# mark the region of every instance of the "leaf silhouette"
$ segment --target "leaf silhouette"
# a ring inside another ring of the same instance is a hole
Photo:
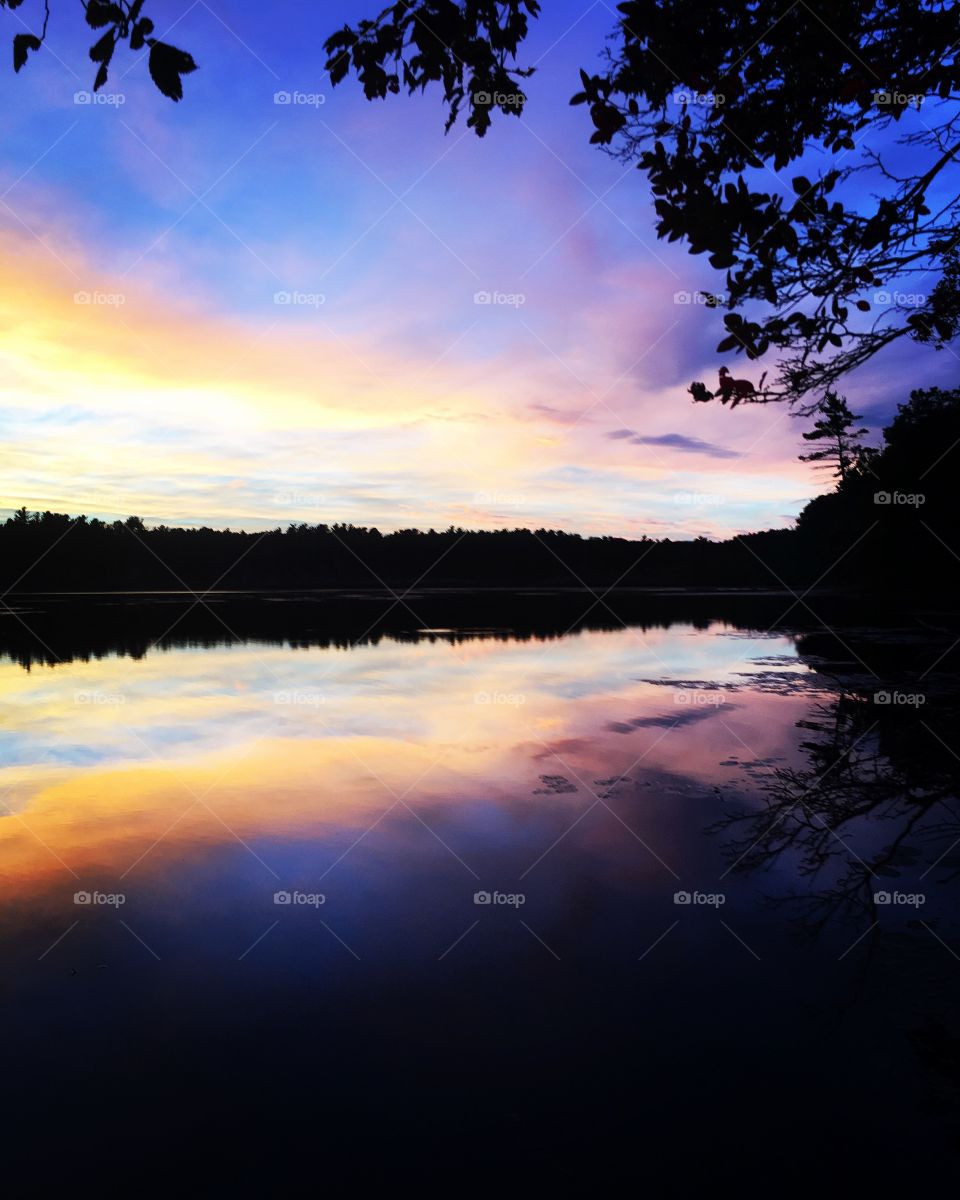
[[[138,50],[142,48],[146,39],[153,30],[154,26],[153,22],[149,18],[144,18],[135,24],[132,30],[130,38],[130,45],[132,50]]]
[[[114,3],[110,3],[105,0],[89,0],[86,9],[86,22],[93,28],[100,28],[107,24],[116,24],[123,21],[124,15],[120,7]]]
[[[183,98],[182,75],[197,70],[197,65],[190,54],[166,43],[156,42],[151,47],[149,59],[149,71],[156,85],[162,93],[177,102]]]
[[[26,61],[30,50],[38,51],[41,47],[41,40],[34,35],[30,34],[17,34],[13,42],[13,58],[15,71],[19,72]]]
[[[114,32],[112,28],[92,47],[89,53],[91,59],[95,62],[100,62],[104,64],[108,64],[115,49]]]

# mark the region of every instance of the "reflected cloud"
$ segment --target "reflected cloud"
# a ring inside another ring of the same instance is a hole
[[[108,658],[27,672],[12,663],[0,666],[6,761],[0,776],[10,814],[0,820],[0,850],[5,872],[22,886],[45,887],[68,871],[123,871],[142,855],[146,872],[237,838],[251,845],[361,831],[402,796],[409,805],[430,810],[444,827],[460,823],[465,799],[474,796],[514,813],[532,797],[548,795],[579,805],[605,781],[628,776],[642,756],[644,778],[676,777],[704,786],[721,778],[735,739],[719,725],[714,738],[683,732],[712,716],[741,721],[758,755],[777,755],[797,712],[795,699],[760,727],[753,704],[771,707],[771,696],[753,695],[741,674],[771,639],[734,643],[681,625],[664,630],[583,633],[547,644],[481,636],[458,642],[430,636],[358,646],[346,654],[319,650],[295,652],[264,644],[153,652],[139,660]],[[663,714],[663,686],[646,680],[652,671],[669,669],[670,678],[701,680],[711,668],[721,681],[740,684],[739,703],[694,710],[680,689],[676,716]],[[626,708],[647,713],[622,724],[609,722],[609,713]],[[548,824],[568,819],[554,808],[542,815]],[[782,637],[773,648],[787,653],[791,640]],[[637,736],[628,746],[617,734],[628,730]],[[563,789],[541,782],[564,777]]]

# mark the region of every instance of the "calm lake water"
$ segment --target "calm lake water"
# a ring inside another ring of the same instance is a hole
[[[318,1178],[459,1179],[492,1168],[511,1178],[647,1179],[661,1196],[722,1182],[759,1196],[782,1174],[901,1185],[956,1160],[960,1070],[955,879],[960,869],[953,633],[937,624],[851,625],[768,626],[730,601],[690,617],[597,621],[612,628],[496,628],[419,626],[410,612],[371,635],[335,637],[271,609],[269,637],[245,628],[270,602],[217,610],[221,628],[166,630],[168,611],[126,600],[88,620],[28,603],[6,618],[0,685],[3,1020],[11,1145],[61,1162],[120,1169],[201,1151],[252,1182],[311,1158]]]

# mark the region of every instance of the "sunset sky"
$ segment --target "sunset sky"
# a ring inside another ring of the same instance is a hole
[[[685,392],[691,379],[716,380],[719,316],[674,296],[719,284],[703,260],[656,241],[644,177],[589,145],[588,113],[567,105],[582,66],[592,68],[615,19],[613,6],[550,0],[523,57],[536,67],[522,119],[497,118],[483,141],[459,124],[445,137],[439,95],[369,104],[350,80],[333,91],[323,72],[322,39],[342,23],[378,11],[379,0],[319,5],[156,0],[146,7],[161,36],[193,53],[201,69],[185,78],[185,100],[174,105],[153,87],[143,59],[121,48],[101,104],[76,102],[92,86],[91,37],[77,5],[55,5],[47,45],[19,74],[2,70],[4,148],[0,157],[0,516],[19,506],[168,523],[259,529],[300,521],[346,521],[392,527],[533,525],[628,536],[713,536],[786,524],[827,481],[796,459],[803,425],[781,408],[694,406]],[[945,382],[956,358],[913,349],[870,364],[844,390],[876,430],[914,386]],[[43,14],[39,0],[28,0],[17,13],[0,12],[0,28],[9,39]],[[316,98],[314,103],[276,104],[278,91]],[[730,360],[734,374],[758,377],[761,367]],[[476,303],[477,292],[515,299],[510,303]]]

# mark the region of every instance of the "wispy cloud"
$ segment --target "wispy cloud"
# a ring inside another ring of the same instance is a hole
[[[611,440],[628,440],[630,444],[665,447],[683,452],[703,455],[719,459],[729,459],[743,457],[740,452],[705,441],[697,437],[674,432],[660,435],[641,435],[630,429],[618,429],[605,434]]]
[[[398,102],[372,108],[357,88],[323,86],[322,106],[276,106],[273,92],[316,88],[316,43],[328,31],[324,6],[309,10],[297,45],[276,42],[268,13],[239,5],[237,30],[273,69],[265,69],[199,4],[176,31],[201,63],[184,106],[158,99],[143,63],[121,78],[126,103],[116,110],[73,104],[73,85],[54,61],[23,73],[0,166],[0,190],[13,184],[0,217],[0,511],[19,506],[255,529],[298,520],[494,528],[517,525],[635,536],[716,536],[781,523],[824,483],[797,461],[798,431],[762,405],[729,410],[690,402],[688,382],[716,372],[716,314],[674,296],[711,286],[711,269],[656,238],[639,209],[638,176],[588,145],[581,111],[565,103],[577,83],[581,46],[570,38],[550,50],[550,69],[533,76],[523,122],[504,122],[483,142],[459,127],[445,140],[438,108]],[[601,45],[610,14],[601,4],[584,16],[578,32]],[[97,163],[98,189],[77,187],[79,164]],[[88,48],[81,22],[73,50],[82,65]],[[246,68],[249,87],[233,86]]]

